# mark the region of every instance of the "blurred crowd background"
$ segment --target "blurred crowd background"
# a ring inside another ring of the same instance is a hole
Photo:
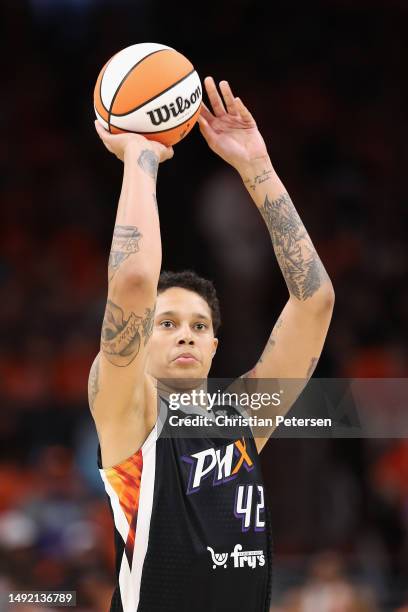
[[[92,89],[101,66],[119,49],[138,42],[160,42],[175,47],[191,59],[202,78],[227,79],[256,117],[276,168],[289,191],[333,281],[337,296],[334,317],[316,377],[406,377],[408,373],[407,324],[408,303],[406,242],[407,86],[406,28],[408,5],[404,0],[314,0],[310,3],[239,0],[195,4],[141,0],[3,0],[1,8],[2,80],[1,108],[0,339],[0,598],[0,611],[8,610],[6,594],[11,590],[77,590],[78,609],[85,612],[107,611],[113,584],[113,541],[111,519],[96,467],[96,436],[87,405],[87,375],[98,346],[107,288],[107,261],[121,179],[121,164],[102,147],[93,127]],[[262,455],[273,520],[275,552],[273,612],[353,612],[408,611],[408,440],[271,440]],[[221,300],[224,322],[212,375],[223,377],[240,375],[253,366],[288,295],[274,257],[268,235],[238,176],[208,149],[197,128],[175,150],[175,158],[160,168],[158,186],[165,269],[193,269],[215,281]]]

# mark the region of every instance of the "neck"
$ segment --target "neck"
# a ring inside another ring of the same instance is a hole
[[[184,394],[186,405],[187,405],[189,395],[193,399],[190,403],[196,405],[199,398],[200,402],[200,407],[207,408],[207,393],[208,379],[181,379],[175,378],[173,379],[154,379],[158,395],[167,400],[171,399],[171,396],[181,398]]]

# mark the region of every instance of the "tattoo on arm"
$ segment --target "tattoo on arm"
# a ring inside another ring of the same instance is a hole
[[[128,226],[116,225],[114,231],[108,267],[108,276],[110,281],[116,272],[124,261],[131,255],[139,251],[139,242],[142,236],[137,227],[133,226]]]
[[[158,169],[159,164],[157,155],[151,150],[145,148],[140,154],[138,161],[138,165],[150,176],[156,181],[157,177]]]
[[[313,296],[320,286],[326,274],[323,266],[315,250],[303,224],[288,194],[284,192],[278,199],[271,201],[266,195],[264,203],[260,210],[270,233],[276,256],[290,293],[300,301],[304,301]]]
[[[155,304],[152,309],[147,308],[145,312],[145,317],[141,320],[142,330],[142,334],[144,338],[144,345],[146,345],[151,336],[153,332],[154,319],[155,313]]]
[[[316,367],[318,362],[318,358],[314,357],[312,357],[307,371],[306,378],[308,379],[312,376],[314,371]]]
[[[145,312],[145,316],[141,317],[132,312],[126,318],[122,308],[110,300],[108,300],[103,323],[101,337],[101,348],[106,358],[114,365],[120,367],[126,367],[133,361],[140,351],[141,341],[143,335],[145,345],[146,345],[152,333],[153,328],[154,308],[147,308]]]
[[[90,409],[93,410],[96,397],[99,391],[99,370],[100,356],[98,355],[92,365],[90,372],[88,386],[88,397]]]
[[[249,188],[255,191],[257,186],[271,179],[271,176],[273,171],[274,170],[270,169],[269,170],[265,170],[259,175],[257,175],[253,178],[245,180],[244,183],[249,186]]]
[[[275,334],[276,336],[276,331],[281,327],[282,323],[282,317],[279,317],[272,331],[267,343],[266,347],[265,347],[261,356],[259,359],[258,363],[262,363],[264,359],[271,350],[272,350],[276,343]]]

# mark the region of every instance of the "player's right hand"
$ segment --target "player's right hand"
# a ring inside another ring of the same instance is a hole
[[[140,151],[148,149],[153,151],[157,157],[159,162],[162,162],[173,157],[174,152],[172,147],[168,147],[158,142],[150,140],[141,135],[134,133],[128,133],[112,134],[107,131],[98,120],[95,120],[95,127],[98,134],[107,149],[123,162],[124,160],[126,151],[133,150]]]

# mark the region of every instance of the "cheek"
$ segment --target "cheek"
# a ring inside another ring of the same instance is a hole
[[[213,344],[211,340],[206,340],[202,347],[203,355],[205,356],[205,360],[206,362],[210,361],[212,357],[212,353],[214,352],[214,348]]]

